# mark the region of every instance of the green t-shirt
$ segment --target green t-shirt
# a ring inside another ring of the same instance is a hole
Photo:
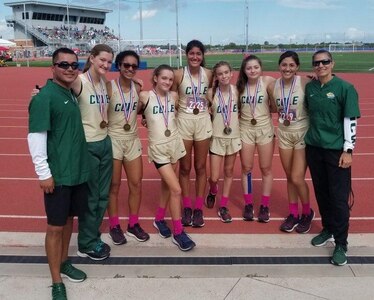
[[[313,80],[306,85],[305,94],[305,100],[310,120],[310,125],[305,138],[306,144],[327,149],[342,150],[344,142],[344,118],[360,117],[360,112],[358,102],[358,95],[356,90],[353,85],[335,76],[331,81],[322,86],[318,80]]]
[[[88,152],[79,108],[76,100],[71,91],[55,83],[50,79],[45,86],[31,101],[29,107],[29,133],[43,132],[47,132],[47,160],[56,185],[64,185],[71,186],[80,184],[86,182],[89,177]]]

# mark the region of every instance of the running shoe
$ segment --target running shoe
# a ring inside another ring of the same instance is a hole
[[[181,221],[183,226],[192,226],[192,209],[188,207],[187,207],[183,209],[182,218],[182,220]]]
[[[252,204],[249,204],[245,205],[243,213],[243,220],[246,221],[253,221],[254,219],[254,211],[253,206]]]
[[[196,245],[191,239],[188,234],[186,234],[183,230],[182,233],[178,235],[173,235],[172,240],[173,243],[178,246],[178,248],[182,251],[188,251],[195,247]]]
[[[53,283],[52,286],[52,300],[67,300],[66,291],[66,289],[64,283],[60,282],[61,283]]]
[[[232,218],[230,214],[228,209],[225,207],[220,207],[218,211],[218,216],[219,216],[221,221],[225,223],[229,223],[232,222]]]
[[[60,273],[68,278],[70,281],[75,282],[80,282],[84,281],[87,277],[86,273],[76,268],[71,264],[70,260],[67,260],[63,262],[60,267]]]
[[[281,231],[290,233],[298,226],[299,222],[299,218],[294,216],[293,214],[290,214],[283,222],[280,227],[280,229]]]
[[[333,236],[327,229],[323,229],[320,233],[311,240],[311,243],[312,245],[317,247],[326,245],[326,243],[330,241],[332,242],[334,241],[334,237]]]
[[[347,257],[346,253],[347,251],[347,247],[339,244],[338,243],[335,247],[332,258],[331,259],[331,263],[338,266],[342,266],[346,264],[347,264]]]
[[[266,207],[262,205],[261,204],[258,216],[258,222],[266,223],[270,221],[270,216],[269,207]]]
[[[87,251],[86,252],[78,250],[77,253],[78,256],[83,257],[87,257],[91,259],[96,261],[103,260],[109,257],[110,255],[110,249],[109,245],[105,244],[104,242],[100,241],[93,250]]]
[[[214,207],[216,199],[216,195],[209,192],[205,200],[205,203],[206,207],[210,209]]]
[[[169,238],[171,235],[171,231],[167,224],[165,220],[161,220],[159,221],[155,221],[153,222],[153,226],[159,231],[159,235],[163,238]]]
[[[311,227],[312,220],[314,219],[315,214],[312,208],[309,215],[302,214],[301,219],[300,217],[299,223],[296,228],[296,232],[299,233],[307,233],[310,231]]]
[[[149,234],[144,231],[139,224],[140,223],[136,223],[133,227],[128,226],[126,234],[129,236],[134,237],[137,241],[142,242],[148,241],[150,237]]]
[[[114,245],[119,245],[126,244],[127,241],[123,231],[120,226],[121,225],[116,225],[116,227],[110,229],[109,233],[109,237],[111,238]]]
[[[193,213],[192,222],[192,227],[203,227],[205,225],[203,215],[203,211],[200,209],[194,209]]]

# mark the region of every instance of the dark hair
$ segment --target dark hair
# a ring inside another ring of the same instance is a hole
[[[262,62],[260,58],[256,56],[251,54],[252,55],[249,55],[243,59],[239,73],[236,85],[238,90],[239,95],[243,92],[247,83],[248,79],[247,74],[246,76],[245,70],[247,62],[251,61],[252,60],[256,60],[259,64],[262,69]]]
[[[174,73],[173,68],[166,64],[161,64],[163,65],[160,65],[156,68],[154,70],[152,76],[152,83],[153,87],[155,87],[155,83],[153,79],[154,79],[155,75],[157,78],[163,70],[168,70]]]
[[[219,61],[219,62],[215,64],[213,68],[212,67],[213,78],[215,78],[216,74],[216,72],[219,67],[226,66],[232,71],[232,67],[231,66],[228,62],[224,61]],[[212,95],[214,96],[219,83],[218,79],[216,79],[213,81],[212,92],[213,92]]]
[[[103,44],[97,44],[91,49],[89,58],[88,57],[83,70],[83,73],[88,71],[88,70],[91,66],[90,56],[96,57],[97,56],[102,52],[106,52],[111,53],[114,57],[114,53],[113,50],[110,46]]]
[[[124,58],[128,56],[132,56],[132,57],[136,58],[138,66],[139,66],[140,58],[138,54],[134,51],[130,50],[126,50],[117,54],[116,58],[115,59],[115,65],[118,70],[120,69],[120,65]]]
[[[52,63],[54,63],[56,62],[58,57],[60,53],[69,54],[71,54],[75,56],[77,61],[78,61],[78,57],[76,53],[71,49],[69,48],[63,47],[55,50],[52,55]]]
[[[278,61],[278,64],[279,66],[284,59],[289,57],[293,59],[297,66],[300,66],[300,62],[298,54],[296,52],[292,51],[289,50],[281,54]]]
[[[327,51],[329,50],[322,49],[317,51],[313,54],[312,58],[312,62],[313,62],[316,55],[321,54],[327,54],[330,60],[333,61],[332,55],[331,52]]]
[[[187,54],[193,49],[191,48],[197,47],[201,51],[203,55],[203,59],[200,65],[203,67],[205,66],[205,54],[206,50],[205,47],[201,41],[197,40],[192,40],[187,44],[186,49],[186,54]]]

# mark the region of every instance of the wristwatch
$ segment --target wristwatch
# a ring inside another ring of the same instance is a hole
[[[353,150],[348,148],[345,152],[349,154],[352,154],[353,152]]]

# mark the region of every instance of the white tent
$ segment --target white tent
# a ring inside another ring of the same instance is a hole
[[[0,39],[0,46],[9,47],[15,47],[16,45],[16,43],[3,39]]]

